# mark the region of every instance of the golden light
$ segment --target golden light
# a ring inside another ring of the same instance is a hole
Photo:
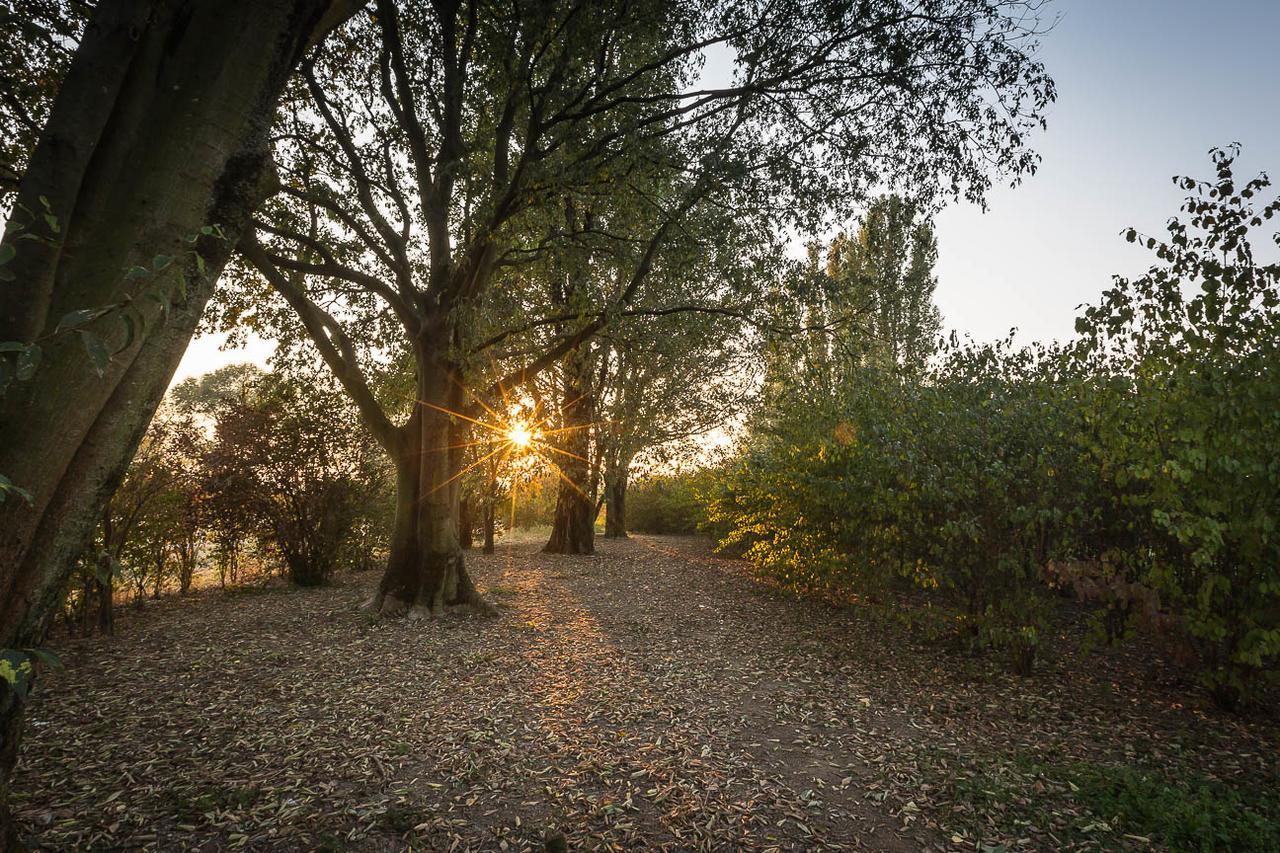
[[[529,426],[521,422],[516,422],[509,427],[507,431],[507,439],[513,445],[520,448],[528,448],[533,440],[533,434]]]

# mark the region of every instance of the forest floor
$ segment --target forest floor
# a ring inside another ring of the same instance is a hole
[[[16,783],[16,812],[34,844],[52,849],[453,850],[540,850],[547,831],[563,831],[573,850],[1051,849],[1178,846],[1177,838],[1142,835],[1141,816],[1119,825],[1098,804],[1163,791],[1196,814],[1227,800],[1247,812],[1257,791],[1276,790],[1280,728],[1275,719],[1216,715],[1154,657],[1107,652],[1084,654],[1072,627],[1054,641],[1059,652],[1028,679],[1006,674],[999,661],[968,657],[925,642],[871,610],[791,597],[753,580],[742,562],[716,558],[702,539],[662,537],[601,540],[595,557],[547,557],[528,537],[489,556],[473,553],[468,564],[500,615],[386,623],[358,611],[378,579],[374,574],[346,576],[334,587],[175,597],[122,613],[116,638],[54,638],[67,670],[43,677],[32,704]]]

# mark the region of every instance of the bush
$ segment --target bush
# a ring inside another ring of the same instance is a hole
[[[709,508],[709,518],[730,528],[723,542],[742,546],[761,571],[794,588],[878,597],[890,587],[906,586],[930,598],[969,645],[1009,649],[1016,670],[1029,671],[1042,635],[1042,568],[1048,561],[1073,555],[1078,544],[1072,533],[1089,479],[1077,464],[1078,453],[1066,436],[1072,412],[1056,353],[997,346],[963,346],[953,342],[935,369],[918,380],[867,367],[853,372],[826,407],[798,406],[759,431],[756,444],[727,476]]]
[[[1189,226],[1173,218],[1163,242],[1128,231],[1130,241],[1142,240],[1161,261],[1133,282],[1122,279],[1076,324],[1084,336],[1077,355],[1095,376],[1084,406],[1083,448],[1107,489],[1101,497],[1100,592],[1143,590],[1151,604],[1131,617],[1154,617],[1166,634],[1189,649],[1198,663],[1202,680],[1221,704],[1231,707],[1251,700],[1273,675],[1280,652],[1280,467],[1276,455],[1280,434],[1280,265],[1255,262],[1248,232],[1280,211],[1280,199],[1256,211],[1250,201],[1269,185],[1264,176],[1237,188],[1232,172],[1234,151],[1215,151],[1216,180],[1177,179],[1190,194],[1182,210],[1191,215]]]
[[[701,493],[707,486],[712,475],[710,471],[704,471],[651,477],[637,481],[628,487],[626,516],[628,528],[636,532],[658,534],[694,534],[701,531],[707,519]]]
[[[780,385],[744,456],[726,473],[708,507],[709,522],[722,526],[724,544],[741,547],[762,571],[795,588],[877,596],[890,586],[909,585],[939,607],[971,645],[1007,649],[1015,670],[1029,670],[1041,642],[1046,588],[1059,582],[1106,606],[1101,615],[1109,637],[1143,626],[1185,653],[1216,700],[1228,708],[1252,701],[1274,678],[1280,654],[1280,295],[1280,265],[1256,262],[1249,232],[1280,211],[1280,199],[1256,209],[1252,201],[1269,185],[1264,176],[1237,187],[1231,172],[1235,152],[1216,151],[1214,182],[1183,179],[1189,225],[1172,218],[1165,241],[1126,233],[1156,251],[1160,262],[1137,280],[1122,279],[1076,322],[1082,338],[1067,351],[950,344],[922,377],[856,362],[835,375],[823,349],[802,370],[777,370]]]

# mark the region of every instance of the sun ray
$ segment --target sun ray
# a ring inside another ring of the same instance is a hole
[[[443,448],[437,448],[432,452],[455,449],[460,449],[480,445],[487,445],[493,442],[492,437],[458,444],[448,445]]]
[[[617,421],[611,420],[599,420],[577,425],[544,430],[540,430],[542,435],[553,435],[585,429],[598,426],[603,426],[617,423]]]
[[[427,494],[432,494],[442,488],[450,484],[503,450],[504,446],[499,448],[473,462],[461,470],[445,481],[437,485],[430,490]]]
[[[547,457],[543,457],[545,461],[549,464],[559,477],[563,481],[584,498],[588,498],[586,492],[577,484],[572,481],[563,471],[559,465]]]
[[[566,450],[557,447],[552,443],[540,441],[537,446],[562,454],[589,464],[590,460]]]
[[[419,401],[419,404],[449,415],[457,417],[490,430],[497,433],[503,433],[504,429],[461,413],[424,401]]]

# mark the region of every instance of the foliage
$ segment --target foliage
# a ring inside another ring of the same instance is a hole
[[[46,667],[54,669],[63,668],[60,659],[52,652],[46,649],[7,649],[0,649],[0,679],[7,688],[0,690],[0,707],[7,709],[15,697],[19,700],[25,699],[29,692],[40,669]]]
[[[840,391],[821,408],[784,408],[728,473],[708,509],[710,521],[728,526],[724,544],[741,546],[760,569],[788,586],[814,591],[880,597],[892,591],[912,590],[925,596],[970,643],[1010,649],[1017,669],[1028,669],[1042,634],[1039,571],[1048,559],[1065,557],[1076,547],[1064,523],[1081,484],[1073,462],[1073,448],[1060,440],[1071,418],[1052,352],[1011,348],[1008,343],[980,346],[953,342],[937,365],[920,381],[874,365],[851,369]]]
[[[1098,614],[1107,635],[1118,637],[1131,627],[1145,628],[1180,650],[1218,701],[1229,708],[1251,700],[1274,678],[1280,651],[1280,468],[1273,452],[1280,442],[1280,266],[1256,260],[1249,236],[1280,210],[1280,201],[1253,202],[1269,186],[1265,176],[1237,186],[1231,150],[1212,152],[1217,174],[1212,182],[1176,179],[1190,194],[1164,241],[1125,232],[1157,252],[1159,262],[1137,280],[1121,279],[1078,319],[1079,340],[1066,348],[959,345],[954,339],[919,376],[881,359],[837,359],[827,338],[814,336],[774,347],[765,410],[753,420],[753,439],[709,506],[710,521],[728,526],[722,542],[743,547],[761,570],[796,588],[877,597],[910,589],[978,644],[1008,648],[1017,670],[1028,670],[1043,636],[1042,614],[1049,588],[1068,584],[1083,598],[1106,605]],[[804,310],[826,319],[838,301],[825,298]]]
[[[706,523],[706,515],[702,498],[703,492],[711,487],[716,473],[712,468],[669,475],[657,475],[644,478],[633,484],[628,493],[628,526],[638,532],[660,534],[693,534],[701,531]]]
[[[1189,851],[1246,850],[1266,851],[1280,848],[1280,796],[1274,786],[1239,787],[1202,777],[1174,779],[1159,773],[1134,768],[1097,765],[1073,765],[1063,773],[1078,790],[1078,798],[1094,812],[1125,833],[1147,837],[1172,849]]]
[[[934,351],[941,332],[941,314],[932,300],[937,281],[933,271],[938,254],[932,226],[921,217],[916,205],[894,194],[873,200],[851,236],[840,232],[827,249],[824,275],[816,276],[824,285],[823,296],[831,303],[827,314],[845,315],[852,321],[836,336],[831,349],[846,360],[876,363],[910,373],[920,373]]]
[[[398,596],[450,589],[468,597],[472,586],[443,576],[464,572],[464,562],[425,559],[456,548],[442,517],[455,514],[467,422],[518,384],[525,390],[546,370],[573,366],[562,395],[585,424],[585,344],[626,317],[696,308],[715,310],[752,307],[761,293],[756,264],[788,226],[813,227],[830,211],[864,197],[872,186],[906,184],[921,198],[962,197],[980,201],[996,178],[1017,180],[1037,166],[1028,143],[1055,91],[1035,53],[1038,11],[1013,0],[875,0],[854,7],[815,2],[606,2],[591,7],[559,2],[453,9],[379,0],[375,15],[358,15],[313,51],[287,96],[271,139],[281,184],[238,245],[244,263],[216,306],[215,324],[246,325],[316,349],[399,470],[420,469],[397,482],[420,484],[420,498],[402,494],[398,558],[387,562],[397,576],[379,605],[398,613]],[[410,407],[387,399],[379,375],[395,363],[414,373]],[[583,496],[592,474],[571,430],[559,455]],[[707,53],[729,56],[728,81],[710,87],[702,79]]]
[[[361,508],[370,509],[361,492],[375,490],[382,472],[364,450],[369,442],[348,407],[324,383],[307,383],[273,373],[246,387],[243,397],[225,396],[215,409],[216,423],[214,438],[204,460],[213,505],[226,504],[214,516],[226,538],[249,532],[270,542],[277,551],[291,581],[300,585],[318,585],[328,580]]]
[[[0,216],[8,212],[20,176],[25,172],[31,151],[47,118],[50,105],[70,61],[71,50],[79,40],[87,15],[87,5],[63,0],[3,0],[0,4],[0,67],[4,74],[4,97],[0,97]]]
[[[1083,336],[1076,355],[1093,372],[1084,415],[1083,448],[1106,485],[1099,516],[1105,521],[1098,544],[1101,595],[1138,585],[1154,594],[1156,614],[1171,616],[1173,639],[1184,641],[1199,663],[1202,679],[1225,706],[1249,699],[1259,680],[1273,677],[1280,650],[1280,470],[1274,449],[1280,446],[1280,264],[1256,260],[1250,235],[1280,210],[1280,200],[1258,200],[1269,184],[1265,175],[1240,184],[1232,173],[1236,149],[1212,151],[1217,176],[1209,181],[1174,179],[1189,194],[1181,209],[1190,220],[1171,219],[1162,241],[1127,230],[1126,237],[1155,251],[1159,260],[1143,277],[1120,279],[1076,323]]]
[[[559,482],[557,475],[553,472],[543,472],[519,484],[515,490],[514,507],[514,528],[526,528],[548,526],[553,522]]]

